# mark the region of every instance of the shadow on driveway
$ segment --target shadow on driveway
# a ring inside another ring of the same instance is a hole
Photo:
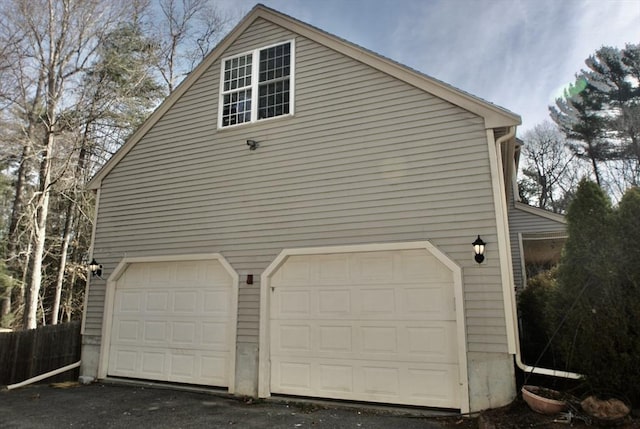
[[[454,418],[433,418],[399,411],[364,408],[360,409],[303,403],[289,404],[272,401],[245,402],[241,400],[208,393],[123,385],[95,383],[87,386],[77,385],[67,388],[56,388],[45,385],[35,385],[15,390],[0,392],[0,429],[72,428],[235,428],[250,429],[254,428],[285,429],[307,428],[338,429],[345,428],[382,429],[393,428],[414,429],[471,428],[474,421]]]

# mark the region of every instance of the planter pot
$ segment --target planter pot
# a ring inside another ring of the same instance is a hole
[[[601,426],[616,426],[622,423],[631,411],[631,404],[616,398],[602,399],[595,396],[589,396],[580,403],[581,407],[585,413],[591,417],[594,422]]]
[[[566,402],[558,399],[552,399],[560,397],[560,393],[554,390],[544,388],[536,386],[526,385],[522,387],[522,393],[524,401],[528,404],[531,409],[539,413],[548,415],[557,414],[564,411],[567,407]]]

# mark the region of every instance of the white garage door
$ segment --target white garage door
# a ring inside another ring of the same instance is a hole
[[[145,263],[132,263],[117,281],[115,296],[109,352],[108,375],[205,385],[228,386],[234,340],[233,278],[217,260]]]
[[[271,282],[270,335],[271,383],[270,388],[272,393],[438,407],[461,408],[453,273],[425,249],[412,250],[290,256],[274,274]]]

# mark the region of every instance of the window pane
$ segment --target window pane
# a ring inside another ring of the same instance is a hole
[[[222,126],[227,126],[251,121],[251,89],[247,90],[242,90],[228,94],[223,95],[222,122]]]
[[[264,82],[289,76],[290,70],[290,43],[285,44],[261,50],[260,53],[260,59],[259,82]]]
[[[287,78],[286,80],[263,84],[259,85],[258,100],[258,119],[268,118],[288,114],[289,112],[289,81]]]
[[[250,81],[252,54],[225,61],[224,78],[223,85],[224,91],[228,91],[246,87],[251,85],[251,79]]]

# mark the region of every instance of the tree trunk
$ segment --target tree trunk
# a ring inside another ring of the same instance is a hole
[[[593,170],[595,176],[596,182],[599,185],[597,186],[601,186],[601,180],[599,170],[598,168],[596,159],[593,157],[591,157],[591,161]]]
[[[67,206],[65,215],[66,215],[63,233],[63,239],[61,245],[60,260],[55,287],[54,300],[52,307],[50,319],[50,324],[55,325],[58,323],[60,304],[65,272],[69,245],[71,236],[71,227],[73,215],[73,207],[75,203],[72,198],[72,201],[69,201]]]
[[[29,171],[29,163],[31,155],[31,148],[30,144],[25,144],[22,153],[16,177],[15,192],[11,214],[7,239],[7,254],[9,262],[9,267],[14,268],[18,266],[17,260],[19,245],[19,225],[21,216],[24,212],[24,193],[25,185]]]
[[[12,288],[8,288],[5,292],[5,296],[1,298],[0,299],[0,320],[11,312],[11,300]]]
[[[50,129],[47,133],[45,149],[43,155],[40,172],[40,181],[39,194],[36,203],[36,222],[34,226],[34,240],[32,261],[31,278],[29,286],[26,290],[25,308],[23,318],[23,323],[24,329],[35,329],[37,326],[37,315],[39,294],[42,282],[42,264],[45,251],[46,232],[50,193],[52,160],[51,160],[54,138],[53,132]]]
[[[67,323],[71,322],[73,313],[73,304],[74,290],[76,279],[76,273],[77,272],[73,271],[71,277],[69,285],[65,298],[65,303],[63,306],[63,313],[65,322]]]

